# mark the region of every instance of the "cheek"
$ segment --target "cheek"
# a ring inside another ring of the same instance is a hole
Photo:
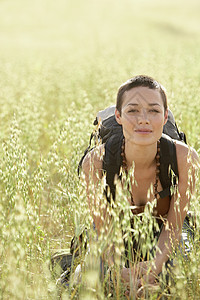
[[[133,117],[126,115],[124,115],[122,120],[122,124],[125,126],[130,126],[135,123],[135,121]]]
[[[160,128],[161,126],[161,129],[164,125],[164,118],[162,117],[156,117],[158,118],[154,118],[153,123],[155,127]]]

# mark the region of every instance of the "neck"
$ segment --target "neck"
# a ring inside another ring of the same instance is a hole
[[[127,165],[128,169],[129,168],[134,164],[137,169],[144,168],[149,168],[155,163],[155,159],[157,152],[157,142],[153,144],[149,145],[137,145],[133,144],[130,142],[125,140],[125,154]]]

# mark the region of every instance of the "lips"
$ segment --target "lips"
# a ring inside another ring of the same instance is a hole
[[[152,132],[152,130],[151,129],[143,128],[139,128],[141,129],[136,129],[135,132],[143,134],[147,133],[147,134]]]
[[[144,128],[140,128],[142,129],[137,129],[134,131],[139,132],[152,132],[152,130],[150,129]]]

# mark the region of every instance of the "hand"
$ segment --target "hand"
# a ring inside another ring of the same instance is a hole
[[[130,297],[131,300],[133,298],[133,294],[136,299],[140,299],[142,297],[146,298],[145,297],[145,293],[148,289],[148,293],[150,292],[151,294],[158,291],[159,289],[160,288],[156,278],[157,276],[155,277],[151,271],[150,273],[145,275],[137,280],[137,282],[135,282],[135,287],[137,287],[133,290],[132,290],[129,288],[125,293],[126,296]]]
[[[137,283],[138,285],[138,289],[136,295],[136,299],[139,298],[144,297],[145,299],[145,292],[148,291],[148,293],[152,294],[159,291],[160,287],[158,281],[156,281],[155,276],[148,275],[148,281],[145,277],[147,276],[145,276],[138,281],[141,281]]]
[[[138,286],[138,285],[140,282],[141,277],[146,274],[148,270],[149,262],[139,262],[132,267],[130,268],[123,268],[121,272],[121,276],[122,280],[124,283],[127,290],[125,294],[125,295],[129,295],[129,291],[134,292],[132,293],[136,294],[138,289],[142,285]]]
[[[136,294],[137,290],[137,285],[136,287],[137,281],[137,277],[136,277],[134,272],[132,268],[126,268],[124,267],[121,272],[121,277],[126,289],[125,296],[130,296],[130,289],[132,293]]]
[[[144,275],[146,275],[149,269],[150,265],[151,262],[147,261],[142,261],[144,262],[139,262],[132,267],[130,268],[123,268],[121,274],[123,280],[127,282],[131,280],[129,279],[132,277],[140,278]]]
[[[145,262],[140,262],[135,265],[134,267],[130,268],[123,268],[121,272],[121,276],[124,283],[127,289],[125,295],[130,296],[134,293],[135,297],[143,294],[147,287],[151,289],[157,286],[156,279],[157,276],[150,272],[149,273],[151,265],[152,267],[152,262],[148,261],[143,261]]]
[[[143,278],[138,279],[137,285],[139,289],[142,286],[150,284],[150,285],[154,285],[157,284],[157,275],[156,275],[151,272],[148,274],[146,274],[141,277]]]

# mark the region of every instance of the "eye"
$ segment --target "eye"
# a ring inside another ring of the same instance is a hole
[[[129,112],[127,113],[135,113],[140,111],[136,109],[131,109],[127,111]]]
[[[156,113],[160,113],[160,111],[156,109],[150,109],[149,112]]]

